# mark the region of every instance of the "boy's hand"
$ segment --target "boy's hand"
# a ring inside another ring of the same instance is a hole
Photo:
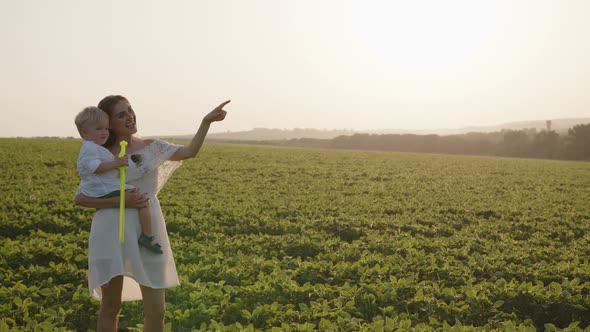
[[[115,158],[115,163],[116,167],[121,167],[128,166],[128,156],[127,154],[122,157],[119,157]]]

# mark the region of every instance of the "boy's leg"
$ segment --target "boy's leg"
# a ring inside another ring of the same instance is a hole
[[[148,236],[152,236],[151,217],[149,207],[145,207],[143,208],[138,208],[139,217],[139,221],[142,229],[142,233],[146,234]],[[119,192],[120,191],[116,191],[108,195],[111,195]],[[130,191],[132,189],[127,189],[126,192]]]
[[[138,241],[140,245],[145,247],[151,251],[155,253],[162,254],[161,246],[154,240],[154,235],[152,231],[151,222],[151,215],[148,207],[144,208],[138,208],[139,215],[139,219],[142,229],[142,233],[139,238]]]
[[[143,207],[145,208],[140,208],[138,209],[139,215],[139,220],[142,228],[142,232],[148,236],[152,236],[153,235],[152,231],[151,222],[151,215],[149,209],[149,207]]]

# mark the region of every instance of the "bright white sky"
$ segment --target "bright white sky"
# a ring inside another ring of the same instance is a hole
[[[590,1],[586,0],[291,0],[140,1],[22,0],[1,0],[0,5],[0,136],[78,136],[72,119],[83,106],[94,105],[107,94],[121,94],[129,98],[138,115],[139,134],[146,135],[190,134],[195,131],[203,115],[223,100],[232,99],[226,120],[213,126],[212,132],[246,130],[257,127],[284,128],[425,129],[488,125],[521,120],[539,120],[590,116]]]

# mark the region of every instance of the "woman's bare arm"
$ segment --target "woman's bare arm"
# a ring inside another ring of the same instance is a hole
[[[226,117],[227,112],[223,110],[223,107],[231,101],[227,100],[219,105],[212,111],[204,117],[199,128],[197,132],[191,141],[189,145],[182,147],[178,148],[176,152],[171,156],[170,160],[177,161],[195,157],[199,151],[202,146],[209,129],[212,122],[217,121],[221,121]]]
[[[86,196],[82,194],[75,195],[75,205],[98,209],[99,208],[118,208],[120,203],[120,197],[102,198],[95,198]],[[141,193],[136,189],[132,189],[125,192],[125,206],[128,208],[137,208],[146,207],[149,199],[146,193]]]

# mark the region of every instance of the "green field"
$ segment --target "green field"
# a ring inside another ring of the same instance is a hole
[[[590,163],[497,158],[323,150],[206,144],[196,159],[185,161],[159,195],[166,219],[182,286],[167,291],[167,322],[173,331],[210,330],[239,331],[303,331],[490,330],[590,330]],[[98,302],[89,299],[87,285],[87,244],[93,210],[74,206],[73,198],[78,182],[75,164],[81,141],[70,139],[0,139],[0,330],[86,330],[95,328]],[[141,302],[124,303],[120,327],[134,329],[141,325]]]

